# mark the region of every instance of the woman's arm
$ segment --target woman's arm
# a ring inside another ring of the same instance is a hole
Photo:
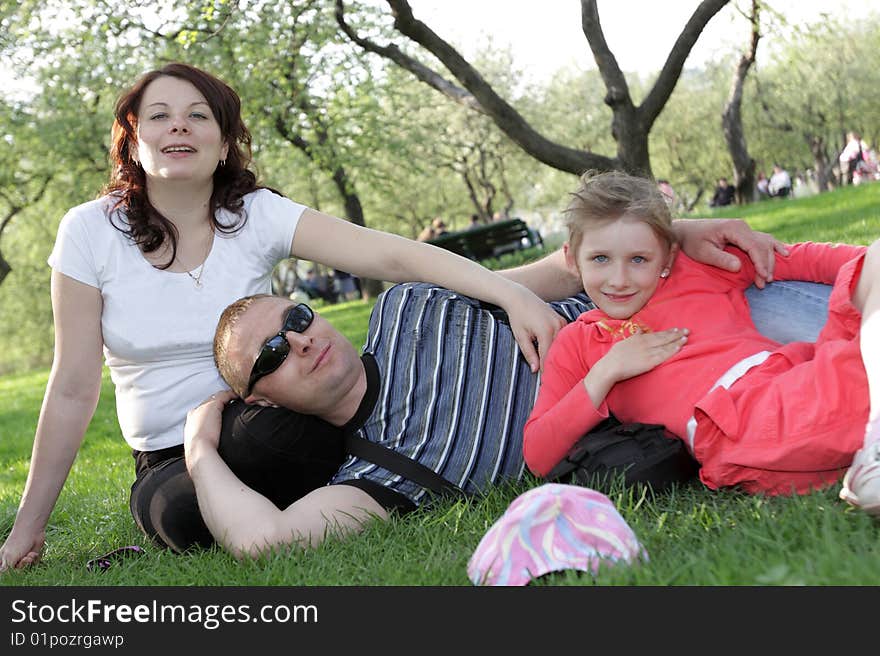
[[[308,208],[303,212],[293,240],[291,255],[314,261],[364,277],[394,282],[419,281],[436,284],[502,307],[508,314],[513,333],[533,372],[537,370],[553,338],[565,321],[524,286],[498,275],[475,262],[446,250],[388,233],[367,229]]]
[[[254,557],[277,546],[292,545],[303,547],[315,547],[331,534],[342,535],[359,531],[365,523],[374,518],[387,519],[387,513],[374,499],[360,489],[346,485],[333,485],[316,489],[282,511],[266,498],[241,482],[217,453],[223,406],[236,395],[228,390],[216,394],[188,414],[185,431],[186,464],[195,486],[200,510],[205,522],[215,539],[238,558]]]
[[[55,348],[53,362],[36,430],[29,472],[13,527],[0,551],[0,571],[27,566],[39,560],[45,537],[45,528],[98,402],[100,391],[103,342],[101,328],[102,299],[99,291],[53,270],[51,288],[55,333]]]

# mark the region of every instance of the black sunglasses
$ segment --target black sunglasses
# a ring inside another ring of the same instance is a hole
[[[285,360],[291,350],[285,334],[290,331],[302,333],[310,326],[314,318],[314,311],[307,305],[302,303],[290,308],[286,315],[281,330],[276,334],[264,342],[253,366],[246,391],[245,397],[249,396],[254,385],[263,377],[277,370]]]

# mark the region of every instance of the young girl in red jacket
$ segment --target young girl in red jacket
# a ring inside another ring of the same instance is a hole
[[[743,264],[736,274],[706,266],[680,253],[672,232],[669,208],[652,181],[617,172],[584,175],[567,209],[569,237],[564,249],[567,265],[577,271],[596,307],[562,330],[550,348],[536,404],[525,427],[524,457],[531,471],[546,476],[581,436],[612,413],[620,420],[662,424],[682,438],[701,466],[700,479],[712,490],[733,485],[752,493],[780,494],[803,493],[837,482],[846,471],[841,498],[875,515],[880,515],[880,290],[880,241],[869,247],[813,243],[793,244],[776,255],[774,278],[833,283],[827,323],[815,343],[798,342],[782,345],[760,334],[752,322],[744,292],[754,279],[754,268],[748,257],[731,247]]]

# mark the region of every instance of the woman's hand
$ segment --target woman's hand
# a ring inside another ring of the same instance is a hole
[[[514,299],[504,308],[508,315],[512,332],[532,372],[538,372],[544,362],[551,343],[557,334],[566,324],[565,320],[547,304],[526,288],[516,283],[511,283],[516,285],[517,291]]]
[[[39,562],[45,543],[45,530],[28,533],[23,530],[14,528],[0,549],[0,572],[4,572],[10,569],[21,569]]]

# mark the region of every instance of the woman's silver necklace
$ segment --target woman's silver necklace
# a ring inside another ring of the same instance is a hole
[[[186,272],[189,277],[193,280],[197,289],[202,287],[201,279],[205,266],[204,262],[198,267],[198,272],[195,276],[190,270]]]
[[[213,231],[202,264],[196,269],[198,270],[197,274],[193,274],[192,271],[187,270],[186,273],[194,282],[197,288],[202,288],[202,278],[206,264],[207,259],[210,254],[212,243],[213,245]]]

